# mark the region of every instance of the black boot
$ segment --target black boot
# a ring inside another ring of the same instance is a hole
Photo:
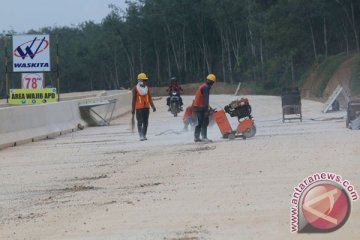
[[[143,137],[143,140],[147,140],[146,133],[147,135],[147,126],[144,126],[143,129],[143,135],[142,133]]]
[[[196,126],[195,128],[194,137],[194,141],[197,142],[201,142],[200,135],[201,127],[200,126]]]
[[[205,142],[212,142],[212,140],[208,139],[207,136],[207,128],[202,128],[201,131],[202,141]]]

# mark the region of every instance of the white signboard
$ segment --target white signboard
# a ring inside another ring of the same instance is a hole
[[[39,72],[50,71],[50,42],[49,35],[13,35],[13,72]]]
[[[43,89],[44,87],[44,80],[43,73],[22,73],[22,79],[21,81],[22,89]]]

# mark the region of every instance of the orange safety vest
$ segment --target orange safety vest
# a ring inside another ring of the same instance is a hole
[[[206,85],[206,83],[203,83],[198,89],[195,96],[194,107],[204,107],[203,98],[202,90]]]
[[[136,88],[137,97],[136,98],[135,109],[137,109],[150,108],[149,93],[149,92],[145,95],[141,96],[139,92]]]

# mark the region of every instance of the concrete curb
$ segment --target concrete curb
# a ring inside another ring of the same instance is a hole
[[[0,108],[0,149],[19,145],[50,138],[78,130],[78,123],[84,126],[88,126],[87,119],[82,118],[79,108],[79,104],[88,101],[92,101],[112,99],[117,99],[114,112],[112,119],[116,118],[129,112],[131,107],[131,91],[111,91],[102,94],[98,97],[74,100],[55,103],[50,103],[42,105],[22,106]],[[95,108],[98,113],[103,114],[107,110],[107,106],[100,106]]]

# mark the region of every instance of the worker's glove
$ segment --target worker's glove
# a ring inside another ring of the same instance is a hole
[[[156,108],[153,108],[153,112],[156,112]]]

